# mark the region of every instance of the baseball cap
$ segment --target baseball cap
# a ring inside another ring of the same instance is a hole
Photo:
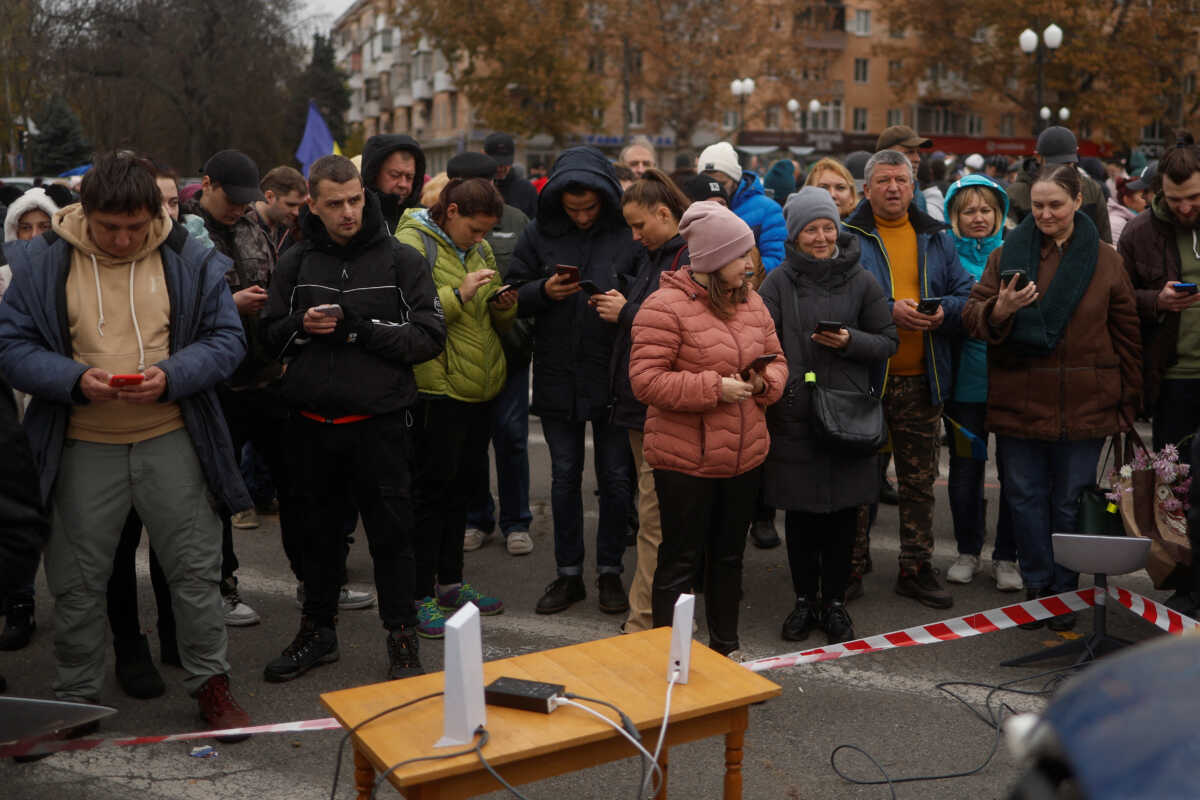
[[[515,144],[513,137],[505,133],[496,132],[489,135],[484,142],[484,153],[493,158],[500,165],[510,165],[514,162]]]
[[[1050,126],[1038,136],[1035,151],[1043,160],[1045,164],[1078,163],[1077,144],[1075,136],[1069,129],[1061,126]]]
[[[464,152],[456,155],[449,160],[446,169],[449,179],[461,178],[465,179],[476,178],[482,178],[491,179],[495,176],[498,164],[496,160],[490,156],[483,153],[473,152]]]
[[[927,148],[932,148],[932,140],[919,136],[912,128],[902,125],[887,127],[878,137],[876,148],[877,152],[896,146]]]
[[[260,178],[257,164],[248,156],[239,150],[223,150],[210,157],[203,167],[203,174],[209,178],[212,183],[218,184],[232,203],[242,205],[258,200],[265,199],[259,187]]]
[[[979,171],[984,169],[985,163],[983,156],[978,153],[972,153],[965,160],[965,166],[972,170]]]
[[[1132,191],[1141,191],[1152,188],[1155,175],[1155,163],[1153,161],[1137,173],[1135,177],[1129,180],[1126,184],[1126,188]]]

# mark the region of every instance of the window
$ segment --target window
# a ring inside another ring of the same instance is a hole
[[[379,98],[380,90],[379,80],[376,78],[370,78],[365,80],[364,84],[365,94],[365,100],[368,102],[376,100]]]
[[[596,50],[589,53],[588,66],[588,72],[595,74],[603,74],[605,71],[605,51],[601,50]]]
[[[630,101],[630,125],[633,127],[643,127],[645,123],[644,113],[645,107],[644,101],[640,99]]]
[[[999,129],[1000,135],[1009,137],[1014,136],[1015,124],[1014,114],[1010,113],[1006,113],[1000,117]]]
[[[853,66],[854,82],[862,84],[868,83],[869,60],[865,58],[855,58]]]
[[[893,26],[889,28],[889,37],[895,39],[902,39],[906,37],[906,29]]]
[[[860,9],[855,11],[853,19],[850,27],[850,31],[859,36],[869,36],[871,24],[871,11]]]
[[[452,129],[457,129],[459,122],[459,98],[457,92],[448,93],[449,113],[449,127]]]
[[[381,31],[380,34],[380,46],[383,53],[392,52],[392,29],[388,28]]]
[[[592,118],[594,123],[597,127],[603,125],[605,114],[605,108],[602,106],[592,108]]]
[[[887,114],[887,126],[890,127],[904,124],[904,113],[903,109],[888,109]]]
[[[1195,73],[1188,73],[1183,76],[1182,83],[1182,93],[1185,95],[1191,95],[1195,93],[1196,85],[1196,77]]]
[[[738,127],[740,119],[737,111],[726,111],[724,115],[723,127],[727,130],[732,130]]]
[[[988,38],[989,29],[985,26],[976,29],[970,38],[973,43],[986,43]]]
[[[643,52],[639,49],[633,49],[631,53],[630,64],[630,71],[631,75],[641,75],[643,68]]]
[[[858,132],[866,132],[868,129],[868,108],[857,107],[853,109],[853,131]]]
[[[889,85],[895,85],[900,84],[902,72],[902,60],[888,60],[888,81]]]
[[[765,127],[772,130],[781,128],[781,107],[777,105],[770,105],[766,107],[764,115]]]
[[[984,132],[984,124],[983,115],[972,113],[967,115],[967,131],[969,136],[982,136]]]
[[[806,110],[801,113],[802,127],[808,130],[840,130],[842,126],[842,101],[838,99],[822,105],[819,111],[815,113]]]

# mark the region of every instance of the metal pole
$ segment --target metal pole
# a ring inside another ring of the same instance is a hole
[[[1040,134],[1044,122],[1041,118],[1040,111],[1044,104],[1044,45],[1039,36],[1038,46],[1036,53],[1037,74],[1036,97],[1036,106],[1034,110],[1034,134],[1035,138]]]

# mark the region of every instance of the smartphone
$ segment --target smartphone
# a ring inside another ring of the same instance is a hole
[[[942,302],[942,297],[932,297],[923,299],[918,302],[917,309],[918,313],[926,315],[935,315]]]
[[[313,307],[313,310],[317,313],[324,316],[337,318],[338,319],[343,319],[344,315],[342,307],[338,304],[324,304]]]
[[[556,274],[566,277],[568,283],[577,283],[580,279],[580,272],[579,267],[570,265],[564,265],[560,264],[555,267]]]
[[[603,293],[605,291],[592,281],[588,280],[580,280],[578,282],[580,287],[586,294],[590,296]]]
[[[114,387],[120,387],[135,386],[141,384],[144,380],[144,374],[118,374],[110,376],[109,386]]]
[[[1020,290],[1029,284],[1027,273],[1024,270],[1016,269],[1005,270],[1000,273],[1001,284],[1008,285],[1015,277],[1016,280],[1011,287],[1015,290]]]
[[[746,381],[750,380],[751,374],[755,372],[760,372],[769,364],[777,358],[777,354],[767,354],[757,358],[749,365],[740,372],[740,377]]]
[[[1186,294],[1196,294],[1198,290],[1197,284],[1188,282],[1180,282],[1174,284],[1174,289],[1177,293]]]
[[[826,332],[837,333],[845,327],[842,323],[834,321],[818,321],[816,328],[816,332]]]
[[[502,286],[487,299],[487,303],[493,303],[498,301],[503,294],[513,290],[512,286],[506,284]]]

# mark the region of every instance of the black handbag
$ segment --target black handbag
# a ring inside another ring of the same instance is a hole
[[[863,455],[875,453],[887,443],[888,435],[881,398],[872,391],[866,392],[834,389],[822,386],[816,382],[815,373],[809,372],[806,376],[806,383],[811,389],[811,423],[815,437],[832,448]]]

